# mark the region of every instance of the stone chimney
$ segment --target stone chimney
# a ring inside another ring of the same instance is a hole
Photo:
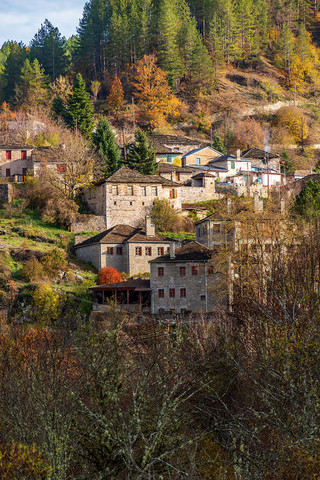
[[[175,242],[172,241],[170,245],[170,259],[174,259],[175,257],[175,250],[176,246]]]
[[[239,160],[241,159],[241,151],[242,150],[238,149],[236,151],[236,159]]]
[[[283,215],[285,214],[285,200],[286,199],[282,198],[280,200],[280,214]]]
[[[145,232],[147,237],[154,236],[155,236],[155,226],[152,221],[151,217],[148,214],[145,218]]]
[[[230,198],[227,198],[227,213],[230,215],[232,212],[232,202]]]
[[[261,198],[257,192],[255,193],[254,194],[253,200],[254,202],[254,212],[257,213],[262,213],[263,211],[263,201],[262,196]]]

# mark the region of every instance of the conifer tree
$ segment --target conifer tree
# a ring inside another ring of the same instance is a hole
[[[116,143],[115,138],[110,126],[109,122],[104,118],[100,118],[96,129],[92,136],[92,140],[93,144],[100,156],[102,160],[102,171],[106,176],[110,175],[120,168],[120,152],[119,148]]]
[[[156,172],[158,167],[155,158],[155,154],[152,147],[148,142],[146,133],[139,129],[135,133],[135,142],[130,146],[128,150],[127,161],[127,165],[131,168],[136,170],[143,174],[150,175],[154,175]]]
[[[32,110],[37,107],[46,103],[48,99],[47,80],[44,74],[44,70],[36,58],[32,63],[27,59],[26,59],[21,70],[21,74],[18,82],[16,86],[16,103],[25,109]]]
[[[66,108],[65,120],[67,125],[69,128],[78,130],[87,137],[91,136],[94,124],[93,104],[90,100],[90,94],[86,90],[86,86],[81,74],[78,73],[75,78],[72,90],[72,93],[69,97]]]
[[[2,75],[1,82],[3,86],[2,96],[2,100],[6,101],[10,103],[14,103],[16,92],[16,85],[19,79],[21,72],[23,66],[28,54],[26,49],[22,43],[10,42],[10,49],[4,64],[4,70]]]

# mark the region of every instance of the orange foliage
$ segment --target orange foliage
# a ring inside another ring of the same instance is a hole
[[[50,469],[48,463],[43,455],[34,445],[30,447],[19,444],[13,442],[8,445],[0,445],[0,478],[3,480],[13,480],[25,478],[36,480],[42,480],[46,479]]]
[[[122,280],[122,276],[115,268],[111,267],[102,267],[98,273],[98,277],[97,282],[98,285],[104,285],[121,282]]]
[[[253,147],[258,147],[262,148],[264,146],[265,136],[265,132],[259,122],[249,117],[246,118],[246,119],[238,123],[235,127],[233,133],[233,139],[232,146],[235,148],[245,149]]]
[[[109,96],[107,101],[108,103],[108,108],[111,112],[118,111],[119,107],[123,104],[124,98],[124,92],[121,81],[117,76],[113,82],[112,82]]]
[[[142,117],[151,128],[157,127],[163,125],[169,115],[173,118],[179,116],[180,101],[172,94],[167,78],[167,74],[156,65],[156,59],[154,55],[146,55],[136,64],[136,71],[133,84],[135,88],[134,94],[142,108]]]

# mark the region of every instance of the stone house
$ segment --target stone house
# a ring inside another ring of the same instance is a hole
[[[209,146],[204,147],[195,149],[187,153],[182,156],[182,166],[186,167],[194,166],[198,167],[201,166],[206,165],[210,162],[208,161],[221,157],[222,153]]]
[[[32,154],[34,147],[25,145],[11,145],[0,145],[0,165],[1,169],[0,171],[1,177],[9,180],[16,179],[16,177],[22,177],[17,179],[21,181],[28,171],[33,169]]]
[[[152,146],[155,153],[157,162],[162,162],[172,164],[181,165],[181,156],[190,151],[199,148],[204,144],[201,140],[192,139],[184,136],[171,135],[153,134],[148,135],[148,141]]]
[[[172,164],[166,163],[160,163],[158,170],[158,175],[169,180],[177,182],[182,184],[190,180],[193,175],[199,173],[199,170],[193,167],[183,167]]]
[[[103,267],[111,267],[115,268],[120,272],[128,273],[130,276],[148,272],[150,271],[149,261],[168,252],[171,245],[176,244],[172,240],[155,232],[155,227],[152,223],[150,217],[146,217],[145,222],[145,228],[139,228],[126,225],[117,225],[74,246],[78,258],[79,258],[94,265],[99,270]]]
[[[242,158],[251,160],[252,167],[263,168],[267,168],[269,165],[269,168],[277,172],[280,172],[280,158],[279,154],[264,151],[264,150],[255,147],[246,150],[242,152]]]
[[[183,203],[202,201],[216,198],[215,189],[215,183],[213,178],[206,178],[202,181],[200,186],[198,181],[191,181],[189,186],[169,180],[158,175],[144,175],[127,167],[123,167],[105,180],[97,184],[94,189],[89,189],[84,192],[84,200],[93,214],[105,216],[107,229],[119,224],[126,224],[129,222],[134,227],[143,225],[145,217],[149,214],[154,204],[155,197],[156,198],[169,200],[172,206],[180,211]]]
[[[171,249],[170,253],[150,261],[151,313],[156,314],[171,311],[179,313],[204,313],[209,312],[222,305],[226,305],[226,283],[225,276],[216,269],[214,254],[211,250],[197,242],[192,241],[175,250]]]

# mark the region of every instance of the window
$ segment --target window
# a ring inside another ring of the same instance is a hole
[[[213,265],[208,265],[208,271],[207,269],[208,275],[212,275],[214,274],[214,270]]]
[[[152,247],[145,247],[145,255],[147,256],[151,256],[152,254]]]
[[[169,154],[167,154],[167,163],[172,163],[173,159],[173,155]]]
[[[127,195],[133,195],[133,186],[129,186],[128,184],[127,189]]]
[[[133,204],[132,200],[131,202],[130,200],[130,206],[134,205]]]
[[[201,159],[200,161],[200,157],[197,157],[196,160],[196,164],[199,165],[200,165]]]
[[[164,298],[164,289],[158,289],[158,297],[160,298]]]
[[[186,268],[185,266],[181,266],[180,269],[180,276],[182,276],[186,275]]]
[[[175,298],[175,289],[173,288],[169,288],[169,297],[171,298]]]
[[[235,162],[233,161],[231,161],[231,169],[235,169]]]
[[[123,255],[123,247],[117,247],[116,250],[117,255]]]
[[[164,267],[158,267],[158,276],[164,276]]]
[[[11,170],[10,169],[6,169],[6,177],[10,177],[11,173]]]
[[[117,185],[113,185],[112,188],[112,194],[114,195],[118,195],[118,187]]]
[[[9,151],[6,151],[6,158],[7,160],[11,160],[11,150],[7,150]]]
[[[158,256],[160,256],[164,255],[164,247],[159,247],[158,246],[157,251]]]
[[[198,273],[198,267],[196,266],[192,266],[192,275],[197,275]]]
[[[206,300],[206,296],[204,295],[200,295],[200,297],[201,301],[205,301]]]
[[[186,288],[180,288],[180,297],[182,298],[186,298]]]
[[[156,186],[152,186],[151,188],[151,192],[152,196],[157,196],[158,192],[157,193],[157,188]]]
[[[113,255],[113,247],[107,247],[107,253],[106,251],[107,255]]]
[[[117,202],[115,200],[114,203],[115,207],[117,204]]]
[[[146,196],[146,186],[142,186],[140,187],[141,189],[141,196]]]
[[[65,172],[65,166],[62,164],[58,164],[57,167],[57,173],[61,173]]]
[[[135,252],[136,256],[142,256],[142,247],[135,247]]]
[[[170,189],[169,194],[169,198],[177,198],[177,191],[174,189]]]
[[[21,150],[21,159],[26,159],[27,157],[27,153],[24,149],[22,152]]]

